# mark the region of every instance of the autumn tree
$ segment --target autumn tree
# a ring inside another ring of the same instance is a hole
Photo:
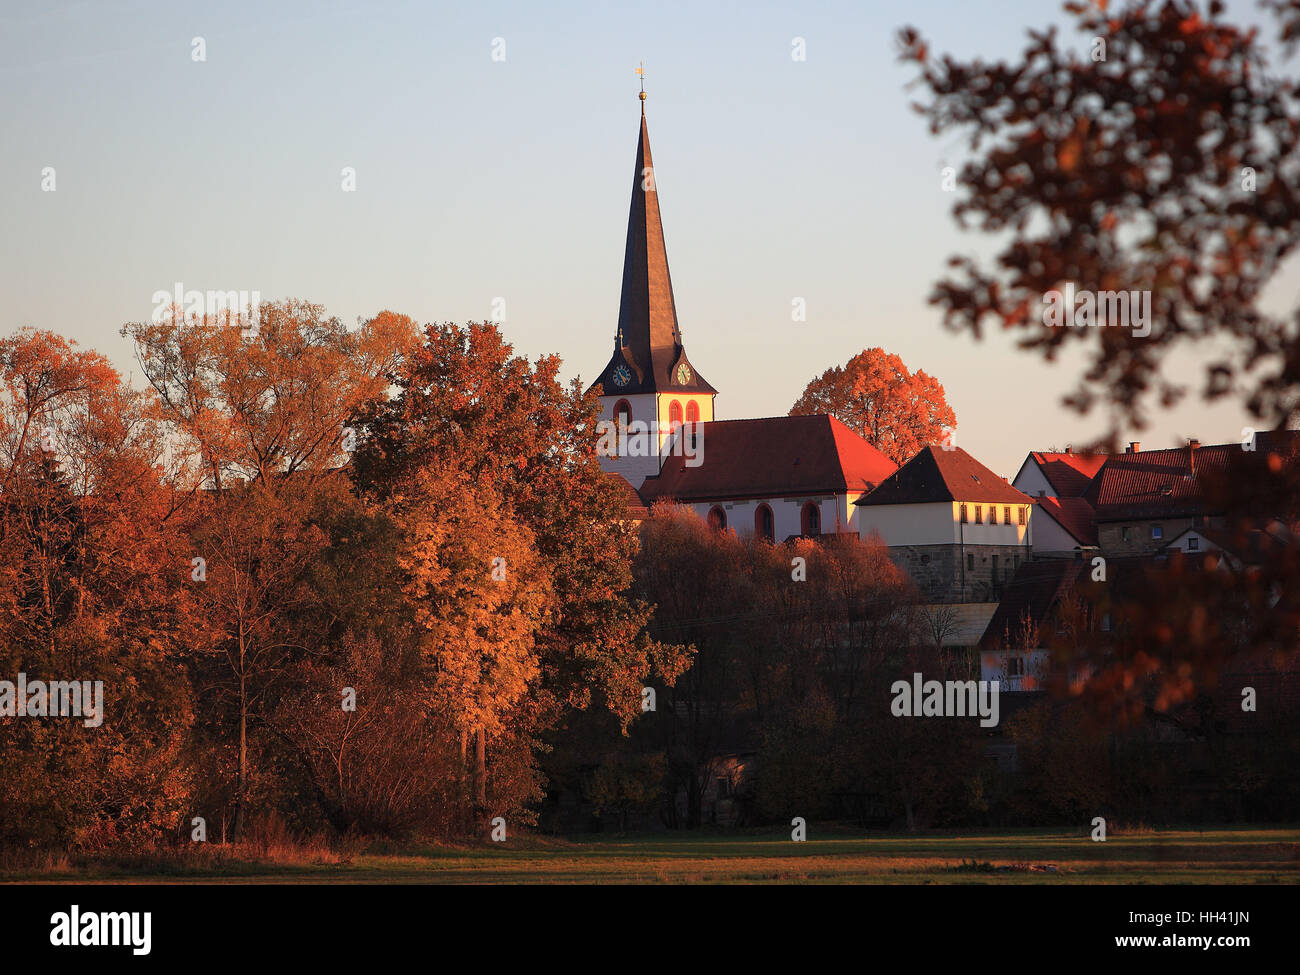
[[[599,466],[596,452],[599,399],[594,392],[585,395],[577,381],[566,387],[558,383],[559,357],[545,356],[532,363],[516,355],[493,323],[428,325],[396,381],[397,395],[363,415],[365,434],[356,454],[355,471],[360,488],[382,501],[392,496],[415,472],[451,462],[473,482],[493,491],[529,531],[551,580],[557,608],[537,637],[541,670],[538,710],[553,715],[598,701],[627,723],[640,711],[641,689],[653,673],[669,681],[684,665],[680,655],[646,637],[649,607],[629,595],[636,534],[622,523],[622,497]]]
[[[475,483],[464,471],[424,467],[415,471],[392,499],[404,542],[397,561],[404,571],[407,604],[420,630],[422,704],[435,716],[446,718],[459,736],[462,762],[473,746],[470,798],[479,817],[488,811],[488,742],[505,739],[520,709],[532,708],[541,674],[539,639],[554,607],[549,568],[536,549],[531,530],[517,520],[489,484]]]
[[[923,447],[947,441],[956,425],[955,414],[947,402],[942,384],[921,370],[911,373],[899,356],[872,347],[852,357],[845,366],[833,367],[809,383],[790,411],[790,415],[830,414],[836,417],[900,466]]]
[[[234,751],[233,819],[237,838],[245,825],[254,757],[249,736],[264,723],[268,696],[302,658],[321,651],[327,634],[319,625],[321,594],[311,579],[330,539],[320,527],[331,493],[347,482],[339,474],[355,438],[350,418],[375,400],[382,399],[414,334],[399,320],[383,316],[351,332],[316,305],[289,301],[263,305],[255,331],[218,319],[167,318],[123,327],[135,341],[138,361],[157,396],[173,452],[184,460],[173,486],[191,496],[195,566],[192,593],[202,611],[194,642],[206,652],[197,665],[203,706],[214,714],[208,723]]]
[[[1265,292],[1294,258],[1300,235],[1300,112],[1296,79],[1281,70],[1260,27],[1231,22],[1219,0],[1134,0],[1122,5],[1066,3],[1079,33],[1063,39],[1055,28],[1031,31],[1021,56],[997,61],[937,55],[914,27],[900,33],[901,58],[918,69],[919,110],[933,134],[965,143],[952,212],[958,224],[998,238],[993,257],[956,256],[930,295],[949,329],[979,337],[987,327],[1009,330],[1023,348],[1050,361],[1068,348],[1085,350],[1087,367],[1063,402],[1082,414],[1103,410],[1109,422],[1100,442],[1114,451],[1123,425],[1141,428],[1195,387],[1206,402],[1235,398],[1272,437],[1241,431],[1243,449],[1218,479],[1198,471],[1200,493],[1240,539],[1276,519],[1292,533],[1300,523],[1300,484],[1295,437],[1282,434],[1300,414],[1300,310],[1264,301]],[[1300,567],[1292,544],[1261,550],[1249,578],[1231,578],[1193,566],[1144,578],[1133,639],[1107,638],[1071,649],[1091,662],[1098,704],[1134,716],[1150,705],[1173,708],[1214,684],[1231,654],[1256,648],[1281,666],[1293,666],[1300,600]],[[1090,320],[1107,327],[1055,327],[1044,310],[1070,286],[1092,294],[1124,295],[1130,314],[1116,298]],[[1284,48],[1298,36],[1300,4],[1274,0]],[[1174,355],[1196,351],[1204,364],[1198,375],[1171,368]]]
[[[1089,367],[1065,402],[1084,413],[1096,406],[1109,408],[1112,424],[1146,425],[1152,406],[1168,406],[1188,392],[1179,375],[1161,367],[1175,351],[1215,340],[1200,377],[1204,397],[1238,396],[1264,425],[1282,427],[1295,415],[1300,374],[1300,345],[1295,342],[1296,309],[1275,315],[1260,301],[1266,285],[1278,274],[1300,238],[1300,110],[1295,79],[1270,69],[1268,47],[1258,27],[1230,23],[1219,0],[1137,0],[1112,11],[1107,4],[1067,3],[1080,34],[1062,41],[1055,28],[1031,31],[1023,56],[1008,62],[937,56],[914,27],[900,32],[902,58],[919,69],[918,84],[928,97],[915,105],[936,135],[959,135],[970,150],[958,176],[954,216],[961,225],[1000,236],[1001,248],[994,258],[954,257],[951,272],[931,293],[949,328],[978,335],[989,325],[1015,332],[1022,346],[1051,360],[1065,347],[1087,347]],[[1044,325],[1045,296],[1069,282],[1090,292],[1150,291],[1150,333],[1130,327],[1063,328]],[[1294,28],[1295,4],[1275,3],[1285,14],[1284,26]]]
[[[0,342],[0,668],[9,680],[24,672],[29,680],[103,682],[102,710],[85,718],[40,716],[0,721],[0,841],[91,848],[156,840],[173,828],[187,805],[193,778],[183,759],[193,706],[186,671],[188,618],[180,590],[186,542],[163,478],[167,445],[150,394],[130,390],[100,354],[80,350],[51,333],[27,330]]]

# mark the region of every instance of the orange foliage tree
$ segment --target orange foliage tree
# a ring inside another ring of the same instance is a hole
[[[942,383],[920,370],[911,373],[899,356],[872,347],[852,357],[845,366],[831,368],[809,383],[788,415],[830,414],[836,417],[900,466],[923,447],[943,442],[956,423],[955,413],[947,403]]]

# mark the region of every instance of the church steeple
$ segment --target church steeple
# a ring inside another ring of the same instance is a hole
[[[655,173],[645,114],[645,93],[642,89],[640,122],[626,240],[621,293],[614,354],[600,378],[606,394],[717,392],[697,374],[686,358],[676,311],[656,187]]]

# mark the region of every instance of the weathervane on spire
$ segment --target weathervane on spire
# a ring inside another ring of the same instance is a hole
[[[644,87],[644,62],[642,61],[636,70],[641,82],[641,88],[639,97],[642,103],[643,113],[644,111],[644,102],[646,98],[646,95]]]

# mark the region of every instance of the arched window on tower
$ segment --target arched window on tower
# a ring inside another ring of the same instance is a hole
[[[767,504],[760,504],[755,512],[755,534],[760,538],[770,542],[774,541],[774,518],[772,510]]]
[[[682,405],[680,401],[674,399],[670,402],[668,416],[670,433],[676,431],[683,421],[683,414]]]
[[[616,425],[621,428],[626,429],[631,422],[632,418],[632,413],[630,403],[624,399],[618,401],[614,409],[613,413]]]
[[[687,403],[685,417],[686,423],[694,423],[699,422],[700,418],[699,406],[697,402],[692,400]]]
[[[727,527],[727,520],[725,510],[720,506],[714,506],[710,511],[708,515],[708,525],[714,530],[720,532],[725,531]]]
[[[802,535],[807,536],[816,536],[821,534],[820,511],[817,505],[811,501],[802,506],[801,519]]]

